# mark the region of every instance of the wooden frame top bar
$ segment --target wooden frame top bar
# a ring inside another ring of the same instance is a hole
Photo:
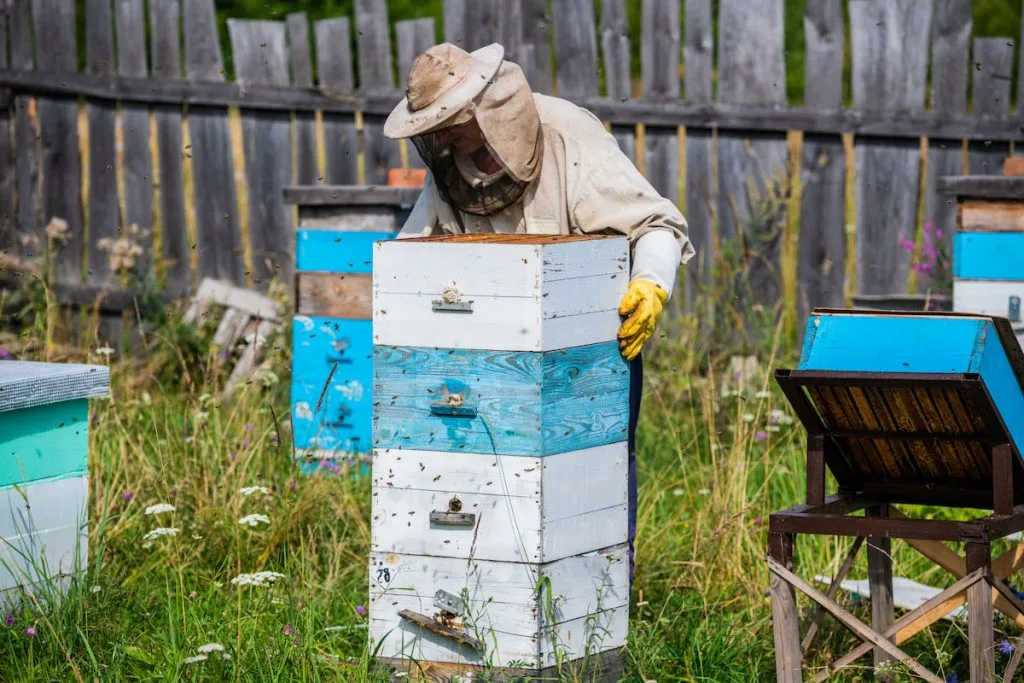
[[[396,187],[377,185],[291,185],[283,188],[285,202],[289,204],[306,205],[392,206],[410,207],[415,203],[421,192],[421,188],[413,187]]]
[[[936,187],[939,194],[961,197],[996,199],[1013,199],[1024,200],[1024,176],[984,175],[972,175],[970,176],[944,176],[938,178]]]

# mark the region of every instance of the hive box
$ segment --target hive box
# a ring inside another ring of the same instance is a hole
[[[487,664],[539,674],[557,662],[616,652],[625,642],[628,626],[628,364],[621,356],[615,336],[621,320],[616,310],[628,286],[628,244],[625,238],[487,235],[385,241],[374,245],[374,372],[370,598],[370,640],[379,658],[439,662],[471,668]]]
[[[2,361],[0,365],[0,604],[14,600],[18,586],[30,586],[49,579],[59,583],[76,569],[84,569],[87,563],[88,475],[88,398],[106,395],[109,387],[109,370],[102,366],[14,361]]]
[[[413,189],[364,186],[300,186],[285,189],[286,200],[299,205],[299,223],[295,235],[295,289],[296,313],[292,321],[293,363],[291,394],[293,437],[296,454],[306,472],[341,462],[368,461],[371,447],[372,342],[372,246],[376,241],[395,238],[416,195]]]

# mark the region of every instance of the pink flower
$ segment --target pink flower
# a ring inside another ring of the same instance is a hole
[[[757,431],[753,437],[756,441],[762,441],[767,439],[767,432],[763,431]]]
[[[5,624],[9,627],[13,626],[15,622],[15,618],[13,614],[8,614],[5,619]]]
[[[245,431],[249,432],[253,431],[254,427],[253,423],[246,423],[244,426]]]
[[[293,480],[289,482],[289,488],[292,492],[296,491],[297,486],[296,482]]]
[[[358,605],[355,607],[355,611],[361,616],[365,616],[366,612],[366,607],[362,605]]]
[[[294,628],[289,625],[285,625],[283,628],[283,633],[286,635],[292,635],[294,632]]]
[[[33,626],[28,626],[22,631],[26,637],[35,637],[37,634],[36,628]]]
[[[131,501],[134,497],[134,493],[130,491],[125,491],[122,495],[122,499],[127,502]]]
[[[9,360],[11,357],[11,353],[7,347],[0,347],[0,360]]]

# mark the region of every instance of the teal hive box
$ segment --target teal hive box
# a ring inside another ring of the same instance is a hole
[[[295,313],[292,325],[293,366],[291,388],[291,410],[294,450],[304,472],[310,473],[327,468],[337,469],[364,461],[359,470],[367,472],[371,438],[373,366],[372,318],[371,314],[373,243],[395,238],[420,190],[413,188],[365,186],[297,186],[285,188],[285,200],[298,206],[299,220],[295,236]]]
[[[19,589],[41,581],[62,581],[77,569],[84,569],[87,561],[89,398],[107,396],[109,389],[109,369],[103,366],[17,361],[0,362],[0,604],[16,597]]]

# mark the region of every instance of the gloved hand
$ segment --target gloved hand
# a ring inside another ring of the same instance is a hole
[[[617,334],[621,353],[626,360],[633,360],[640,352],[644,344],[653,333],[669,294],[660,286],[648,280],[637,279],[630,282],[628,289],[619,306],[619,315],[626,317],[621,325]]]

